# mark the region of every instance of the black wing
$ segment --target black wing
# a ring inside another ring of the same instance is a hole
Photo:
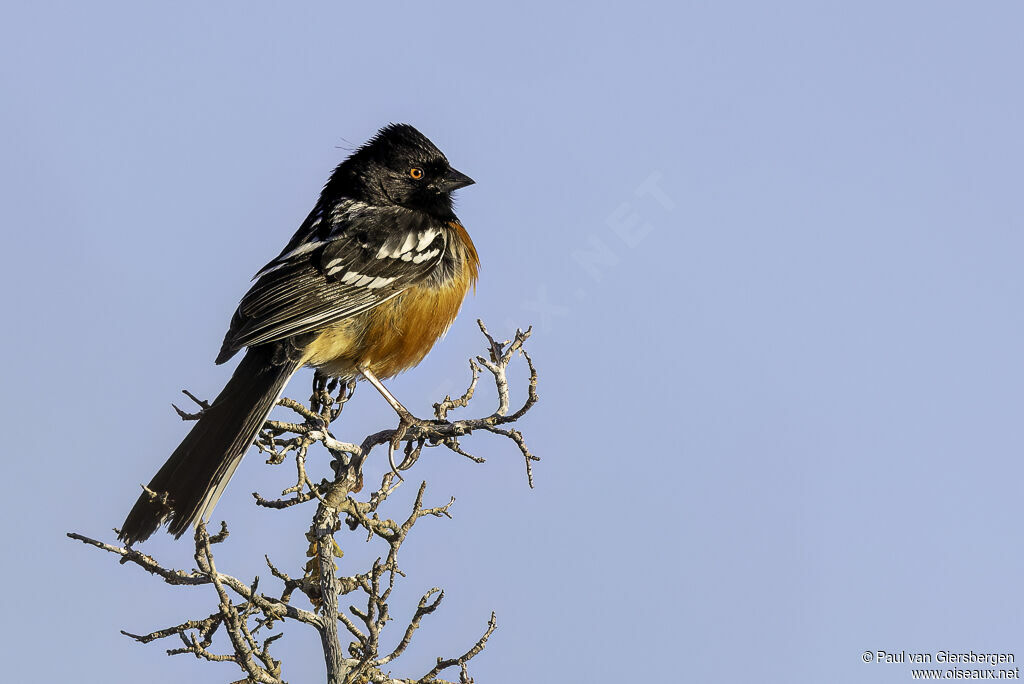
[[[217,361],[222,364],[243,347],[267,343],[322,329],[336,322],[381,304],[428,276],[443,258],[448,238],[445,226],[422,215],[399,208],[379,208],[347,200],[328,211],[314,211],[279,256],[257,274],[255,284],[243,298],[234,315]]]

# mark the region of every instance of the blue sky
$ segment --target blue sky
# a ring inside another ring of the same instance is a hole
[[[426,520],[404,549],[407,578],[392,604],[398,626],[426,588],[443,585],[447,596],[394,673],[412,676],[475,640],[493,608],[500,627],[472,670],[478,681],[906,682],[910,665],[862,663],[864,650],[1015,652],[1021,645],[1021,415],[1024,410],[1022,170],[1021,9],[1018,3],[872,2],[514,4],[176,3],[172,6],[69,2],[5,6],[0,21],[0,117],[8,145],[0,159],[6,251],[3,413],[8,425],[3,525],[7,671],[12,682],[229,682],[237,672],[132,643],[117,631],[145,632],[210,612],[213,592],[176,590],[63,538],[68,529],[106,538],[185,430],[169,408],[182,387],[212,397],[231,371],[212,364],[231,313],[253,273],[278,251],[305,216],[332,167],[384,123],[405,120],[432,138],[478,184],[459,192],[458,209],[484,261],[480,285],[448,336],[420,367],[390,382],[392,390],[417,413],[465,382],[465,358],[482,351],[474,320],[482,317],[497,335],[531,324],[542,401],[521,426],[540,461],[531,492],[513,447],[480,435],[466,443],[489,461],[480,467],[437,452],[417,466],[432,503],[456,497],[452,521]],[[264,575],[262,553],[298,574],[309,512],[255,510],[248,492],[280,490],[291,476],[249,457],[216,510],[233,525],[218,565],[240,576]],[[315,635],[296,625],[278,645],[288,682],[318,681],[323,665]],[[344,420],[354,437],[391,425],[387,404],[362,387]],[[160,534],[144,548],[169,563],[190,565],[188,544]],[[351,568],[375,554],[353,538],[346,547]],[[299,375],[288,394],[304,399],[310,377]]]

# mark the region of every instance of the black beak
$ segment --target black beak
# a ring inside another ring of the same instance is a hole
[[[442,192],[449,192],[474,184],[474,180],[462,173],[454,169],[450,169],[448,173],[443,178],[438,181],[437,185]]]

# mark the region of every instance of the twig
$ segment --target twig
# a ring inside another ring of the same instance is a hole
[[[486,355],[469,360],[471,376],[465,392],[454,400],[449,396],[434,404],[434,420],[419,420],[365,436],[359,444],[337,440],[329,431],[355,390],[354,380],[345,383],[316,374],[308,405],[283,397],[277,404],[296,415],[297,421],[268,420],[254,443],[272,465],[294,457],[295,481],[275,500],[253,493],[258,506],[280,510],[317,499],[318,506],[308,533],[310,560],[302,577],[294,578],[265,559],[271,575],[284,586],[277,597],[260,593],[258,577],[248,584],[217,570],[212,547],[228,538],[227,525],[211,536],[200,522],[194,538],[196,568],[188,571],[166,567],[137,549],[112,545],[72,532],[67,536],[117,556],[121,564],[135,565],[175,586],[212,585],[217,597],[217,611],[204,618],[192,619],[142,635],[122,632],[142,644],[177,635],[182,646],[166,650],[170,655],[187,654],[212,662],[234,662],[245,674],[240,683],[281,684],[281,662],[270,655],[270,646],[283,635],[279,632],[258,641],[259,630],[273,628],[277,622],[291,620],[314,627],[321,637],[329,684],[452,684],[437,677],[447,669],[458,668],[460,684],[471,684],[467,663],[484,649],[497,624],[493,612],[483,635],[461,657],[442,659],[419,679],[396,679],[381,670],[405,653],[425,617],[437,611],[445,592],[437,586],[424,593],[397,644],[386,654],[379,653],[382,635],[391,617],[388,603],[398,578],[405,576],[399,565],[399,551],[418,520],[427,516],[450,519],[454,496],[443,506],[424,507],[426,481],[421,482],[409,514],[400,522],[381,516],[378,510],[401,483],[390,470],[383,474],[379,486],[361,502],[354,497],[363,487],[362,466],[377,445],[405,442],[400,470],[412,469],[426,449],[440,446],[482,464],[485,459],[465,451],[459,440],[479,430],[513,441],[526,462],[527,480],[533,487],[532,462],[539,460],[529,449],[521,432],[513,426],[538,402],[536,366],[523,347],[532,332],[517,330],[512,340],[497,341],[481,321],[477,321],[487,343]],[[366,572],[340,576],[334,559],[343,557],[335,537],[343,519],[351,530],[364,530],[368,540],[379,539],[388,549]],[[493,412],[482,417],[448,420],[450,411],[470,407],[483,370],[487,371],[495,385],[499,402]],[[521,353],[530,371],[526,398],[518,409],[512,412],[507,369],[513,358]],[[331,456],[332,477],[314,483],[307,472],[313,446],[320,444]],[[211,404],[184,391],[200,410],[192,415],[174,407],[184,420],[198,419]],[[231,652],[222,654],[210,651],[217,633],[227,637]],[[316,613],[291,605],[296,591],[316,606]],[[345,656],[338,632],[339,622],[353,638]],[[345,611],[339,609],[339,596],[364,597],[360,608],[354,600]],[[149,493],[166,504],[166,492]]]

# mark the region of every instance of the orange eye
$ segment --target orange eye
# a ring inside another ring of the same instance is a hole
[[[410,177],[416,180],[420,179],[425,175],[422,169],[418,167],[412,167],[409,172]]]

